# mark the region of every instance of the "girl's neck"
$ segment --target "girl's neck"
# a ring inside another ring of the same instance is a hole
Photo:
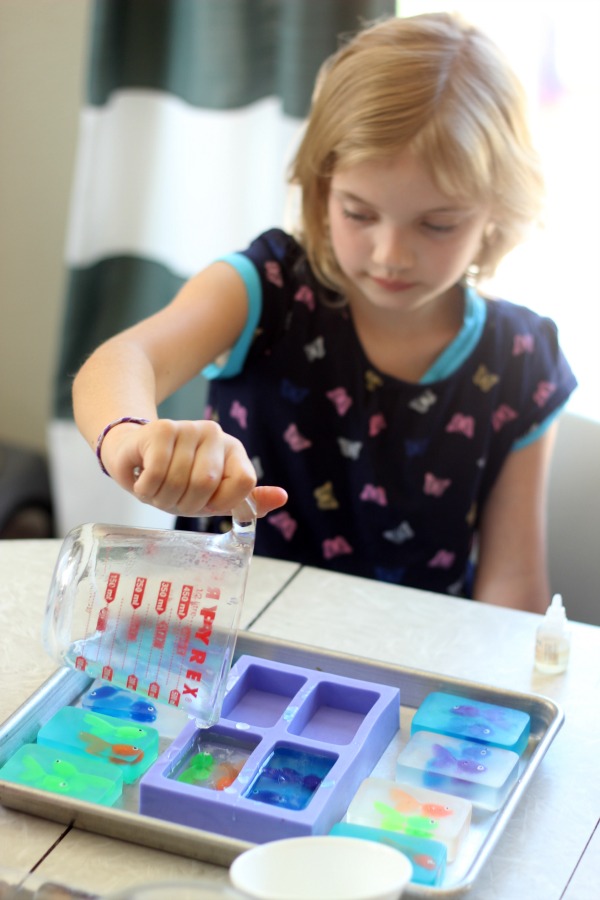
[[[404,381],[418,383],[439,356],[455,338],[462,327],[464,315],[464,291],[458,284],[438,303],[429,304],[421,310],[414,310],[406,313],[377,309],[360,302],[350,302],[350,310],[358,338],[369,361],[380,371]]]

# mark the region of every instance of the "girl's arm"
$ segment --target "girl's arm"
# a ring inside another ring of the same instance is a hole
[[[114,480],[141,500],[172,513],[181,515],[228,514],[255,487],[256,475],[241,442],[224,433],[216,423],[204,420],[184,421],[158,420],[157,405],[235,344],[246,323],[248,309],[246,289],[240,275],[227,263],[215,263],[186,283],[167,307],[102,344],[80,369],[73,386],[74,415],[79,429],[94,450],[98,436],[108,423],[127,416],[150,419],[150,425],[121,424],[109,430],[102,444],[102,463]],[[254,496],[261,515],[285,503],[286,492],[276,487],[255,488]],[[133,472],[136,468],[142,471],[136,482]]]
[[[547,569],[546,538],[546,495],[551,456],[559,423],[554,422],[541,437],[531,444],[512,452],[507,459],[487,501],[482,518],[479,537],[479,558],[473,593],[474,599],[499,605],[540,613],[546,612],[550,590]]]

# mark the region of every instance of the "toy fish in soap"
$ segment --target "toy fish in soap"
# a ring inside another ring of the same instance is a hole
[[[265,779],[272,780],[282,785],[295,785],[303,787],[314,792],[322,782],[322,778],[315,774],[311,773],[303,775],[296,769],[289,767],[275,767],[265,766],[262,771],[262,775]]]
[[[503,709],[484,704],[477,706],[466,704],[461,704],[451,707],[450,711],[453,715],[458,716],[464,719],[474,719],[485,720],[482,722],[476,722],[467,727],[469,733],[475,736],[484,738],[493,733],[492,725],[501,730],[506,730],[510,728],[511,724],[506,715]]]
[[[102,793],[112,786],[108,779],[86,773],[80,772],[74,764],[63,759],[57,758],[49,765],[49,770],[44,768],[37,759],[32,756],[24,756],[22,765],[23,765],[21,778],[23,783],[42,790],[85,799],[92,789]]]
[[[145,699],[141,699],[131,692],[108,685],[101,685],[88,692],[82,699],[82,706],[91,710],[118,718],[129,719],[142,722],[154,722],[157,717],[156,707]]]
[[[454,810],[449,806],[436,803],[422,803],[409,793],[398,788],[391,789],[391,797],[395,809],[399,812],[405,814],[415,814],[429,818],[444,818],[454,814]]]
[[[185,770],[178,775],[178,780],[184,783],[193,784],[209,780],[215,766],[214,757],[210,754],[205,752],[201,752],[190,758],[188,765]]]
[[[375,810],[381,815],[381,821],[379,827],[386,830],[395,831],[399,831],[406,835],[423,838],[430,838],[434,836],[439,824],[434,819],[416,814],[403,814],[392,807],[379,801],[375,801],[373,805]]]
[[[133,745],[121,743],[112,743],[89,732],[80,732],[79,737],[86,748],[86,752],[94,756],[107,759],[110,763],[125,765],[135,764],[142,761],[144,757],[144,751]]]
[[[479,774],[485,772],[487,768],[480,760],[480,757],[487,755],[487,751],[483,750],[483,752],[477,748],[477,754],[474,756],[472,748],[463,748],[463,756],[456,755],[447,748],[439,744],[434,744],[432,748],[434,753],[433,758],[428,761],[427,766],[433,768],[444,768],[453,769],[459,772],[465,772],[471,774]]]

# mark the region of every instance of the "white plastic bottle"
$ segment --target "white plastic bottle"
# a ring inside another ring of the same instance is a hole
[[[538,671],[547,674],[558,674],[565,671],[568,664],[570,649],[570,632],[561,594],[555,594],[536,633],[535,658],[535,666]]]

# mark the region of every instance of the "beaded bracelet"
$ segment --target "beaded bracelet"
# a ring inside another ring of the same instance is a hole
[[[96,455],[101,469],[103,473],[110,477],[109,473],[102,462],[101,453],[102,445],[107,434],[116,426],[121,424],[130,423],[142,425],[148,424],[150,420],[144,418],[130,417],[122,417],[108,424],[103,430],[98,437],[96,445]]]

